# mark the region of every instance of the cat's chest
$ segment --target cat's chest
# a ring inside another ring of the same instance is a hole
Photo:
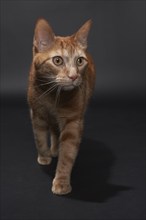
[[[82,116],[81,104],[79,105],[80,102],[76,103],[71,102],[61,103],[55,103],[47,102],[46,104],[45,102],[46,116],[48,117],[49,121],[56,122],[62,126],[66,121],[74,119],[80,117],[81,114]]]
[[[49,117],[55,117],[56,119],[65,118],[71,117],[80,111],[78,107],[77,109],[77,106],[73,105],[68,105],[67,103],[65,104],[55,104],[47,103],[46,110],[48,114]]]

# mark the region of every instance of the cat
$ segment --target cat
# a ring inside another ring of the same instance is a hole
[[[56,171],[52,186],[52,191],[54,194],[61,195],[70,193],[72,189],[71,184],[71,174],[73,166],[79,150],[83,128],[84,115],[89,99],[93,92],[95,81],[95,70],[94,63],[91,57],[87,52],[87,37],[92,23],[90,19],[73,35],[64,37],[56,36],[55,35],[49,23],[43,18],[42,18],[37,21],[35,28],[33,42],[33,58],[28,81],[28,102],[36,147],[38,152],[38,156],[37,160],[39,164],[44,165],[50,164],[53,156],[54,157],[58,156]],[[48,132],[50,132],[51,145],[49,149],[48,145]]]

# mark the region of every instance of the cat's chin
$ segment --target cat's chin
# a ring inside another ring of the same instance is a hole
[[[66,85],[62,86],[62,90],[66,91],[70,91],[76,88],[80,85],[81,85],[81,81],[76,81],[71,84]]]
[[[69,86],[64,86],[63,85],[62,90],[67,91],[73,90],[75,87],[74,85],[67,85]]]

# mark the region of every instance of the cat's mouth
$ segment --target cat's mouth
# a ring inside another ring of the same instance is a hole
[[[72,90],[78,87],[78,85],[79,87],[81,83],[81,79],[77,78],[79,79],[73,80],[75,81],[69,80],[71,81],[65,80],[60,80],[56,83],[61,87],[62,90],[67,91]]]

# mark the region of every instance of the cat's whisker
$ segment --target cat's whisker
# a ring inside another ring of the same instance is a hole
[[[55,79],[55,77],[51,77],[41,76],[41,78],[37,78],[38,81],[45,81],[49,79],[52,79],[50,80]]]
[[[50,81],[52,82],[48,82],[40,84],[39,86],[48,85],[55,83],[55,81]]]
[[[37,79],[35,80],[42,82],[47,82],[45,80]]]
[[[35,86],[35,88],[38,87],[49,85],[54,84],[57,82],[55,81],[48,82],[44,81],[42,82],[45,82]]]
[[[43,77],[42,75],[42,78],[47,79],[55,79],[55,77],[53,76],[44,75]]]
[[[59,102],[60,97],[60,93],[62,88],[63,87],[59,86],[56,93],[55,105],[56,107]]]
[[[48,77],[40,76],[42,77],[38,79],[37,77],[36,80],[41,82],[45,82],[49,80],[52,80],[50,81],[55,80],[55,77]]]
[[[84,90],[83,92],[83,88],[80,84],[78,87],[82,93],[83,94]]]
[[[46,83],[46,80],[44,80],[36,79],[36,81],[44,83]],[[33,80],[32,82],[34,82]],[[37,87],[36,85],[35,87]]]
[[[38,100],[46,95],[47,95],[53,91],[57,88],[57,85],[56,84],[54,85],[47,90],[39,96],[37,100]]]

